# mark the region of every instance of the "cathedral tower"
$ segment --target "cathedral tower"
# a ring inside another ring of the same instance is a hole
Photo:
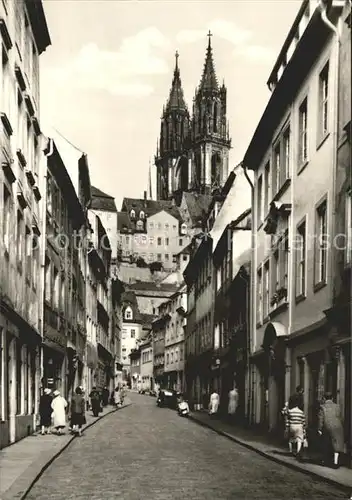
[[[172,84],[168,100],[163,110],[161,121],[160,137],[155,158],[155,164],[157,168],[157,199],[164,200],[172,198],[178,190],[187,190],[189,182],[187,151],[189,147],[190,127],[190,119],[188,109],[185,102],[181,81],[178,60],[179,56],[176,51],[176,60]]]
[[[211,43],[211,33],[210,33],[203,72],[199,86],[196,90],[193,102],[193,114],[191,128],[192,154],[192,167],[190,187],[193,191],[209,194],[216,189],[225,184],[228,174],[228,161],[231,144],[226,114],[227,91],[225,85],[219,86],[215,71]]]

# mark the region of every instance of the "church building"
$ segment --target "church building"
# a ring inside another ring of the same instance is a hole
[[[202,195],[210,195],[225,184],[228,174],[228,160],[231,143],[226,115],[226,109],[227,91],[225,85],[219,86],[215,71],[211,42],[211,32],[208,33],[209,40],[203,72],[200,83],[195,92],[191,116],[184,98],[178,61],[179,56],[176,51],[176,61],[170,94],[162,113],[160,137],[155,158],[155,163],[157,170],[157,200],[163,200],[174,199],[177,205],[181,203],[182,193],[187,192]]]

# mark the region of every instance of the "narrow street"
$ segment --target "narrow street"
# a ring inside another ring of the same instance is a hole
[[[287,499],[346,498],[346,494],[335,488],[270,461],[191,421],[178,417],[174,411],[156,408],[155,398],[131,394],[133,404],[124,410],[111,414],[87,431],[83,437],[75,440],[47,470],[26,498],[32,500],[87,498],[91,499],[154,500],[214,499],[255,498]]]

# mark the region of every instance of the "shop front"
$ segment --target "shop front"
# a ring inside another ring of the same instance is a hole
[[[41,338],[38,332],[33,328],[7,304],[2,301],[0,315],[0,449],[32,433],[35,429],[39,400],[39,388],[40,372],[39,355]]]
[[[105,349],[99,342],[97,347],[98,357],[98,367],[97,372],[96,385],[97,389],[101,390],[105,386],[109,388],[114,381],[113,370],[114,372],[113,362],[113,358],[110,352]]]
[[[96,386],[96,371],[98,367],[98,356],[97,347],[90,342],[87,342],[86,351],[86,364],[87,368],[86,385],[85,389],[87,394],[89,395],[93,387]]]

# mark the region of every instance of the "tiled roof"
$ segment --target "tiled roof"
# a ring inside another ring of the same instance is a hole
[[[142,323],[145,326],[150,326],[150,329],[152,324],[152,323],[156,317],[157,316],[149,314],[143,313],[140,314]]]
[[[198,223],[199,219],[203,219],[207,215],[209,207],[211,203],[212,199],[211,195],[200,194],[187,192],[184,192],[183,194],[185,202],[187,206],[191,219],[193,223]]]
[[[138,217],[139,212],[143,211],[147,217],[153,216],[163,210],[167,212],[174,217],[180,221],[182,221],[179,211],[175,205],[171,201],[157,200],[149,200],[129,198],[124,198],[121,211],[129,214],[132,209],[136,211],[136,216]]]
[[[114,197],[103,192],[96,187],[92,186],[91,188],[92,200],[91,208],[93,209],[106,211],[111,212],[117,212],[117,210]]]
[[[137,282],[132,284],[126,285],[126,289],[127,288],[132,291],[132,290],[137,292],[140,291],[168,291],[173,292],[177,291],[178,286],[177,284],[163,283],[158,284],[154,282]]]

